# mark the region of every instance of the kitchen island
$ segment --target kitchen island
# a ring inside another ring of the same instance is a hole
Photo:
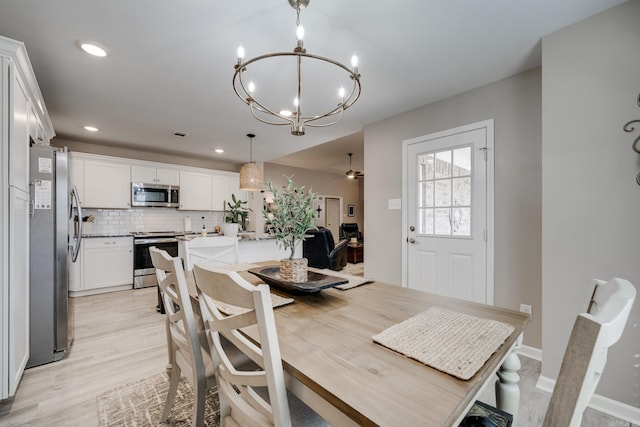
[[[242,232],[238,234],[238,262],[243,264],[248,263],[252,263],[270,260],[280,260],[289,256],[289,252],[284,250],[279,247],[275,238],[267,234],[245,233]],[[201,237],[198,235],[189,235],[187,236],[178,236],[179,245],[178,248],[178,256],[185,260],[185,242]],[[215,241],[211,240],[213,245],[209,248],[205,247],[198,247],[198,252],[215,256],[222,250],[215,246]],[[224,263],[232,264],[236,263],[235,254],[230,252],[223,255],[219,258],[219,262]],[[295,256],[302,257],[302,247],[301,245],[296,249]],[[216,233],[215,235],[208,235],[205,239],[215,239],[219,237]]]

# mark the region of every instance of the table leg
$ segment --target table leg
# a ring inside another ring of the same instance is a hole
[[[498,379],[495,383],[496,404],[497,408],[509,413],[513,415],[513,425],[515,426],[519,407],[520,393],[519,385],[520,377],[517,371],[521,368],[521,364],[517,354],[517,350],[522,342],[522,335],[521,335],[497,372]]]

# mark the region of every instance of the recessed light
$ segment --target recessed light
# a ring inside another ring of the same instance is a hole
[[[99,129],[93,126],[84,126],[84,129],[91,132],[97,132],[98,130]]]
[[[224,152],[224,150],[219,148],[217,149],[214,150],[214,151],[219,154],[225,153]]]
[[[91,55],[98,57],[105,57],[109,55],[109,50],[103,45],[99,43],[93,41],[89,41],[77,40],[77,44],[82,50]]]

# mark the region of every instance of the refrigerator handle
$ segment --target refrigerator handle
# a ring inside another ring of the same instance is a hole
[[[71,192],[72,198],[70,202],[70,217],[74,216],[73,215],[73,204],[75,200],[77,210],[78,226],[78,230],[76,242],[72,250],[72,262],[75,263],[78,257],[82,238],[82,227],[83,223],[82,218],[82,210],[78,193],[76,186],[74,185]]]

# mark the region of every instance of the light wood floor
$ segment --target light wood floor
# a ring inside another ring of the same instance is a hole
[[[0,403],[0,426],[27,426],[88,427],[97,426],[97,412],[96,397],[102,393],[118,386],[144,378],[164,370],[167,362],[166,349],[166,339],[163,316],[156,312],[156,288],[146,288],[71,299],[75,310],[75,328],[74,341],[70,351],[61,361],[26,370],[15,397]]]
[[[75,310],[75,336],[71,350],[62,361],[26,370],[15,398],[0,402],[0,427],[18,426],[97,427],[97,396],[118,386],[142,379],[164,370],[167,362],[164,317],[155,311],[157,300],[155,287],[71,299]],[[535,382],[540,372],[540,363],[521,356],[523,364],[521,386],[520,420],[519,427],[536,427],[540,425],[549,398],[547,394],[535,388]],[[635,425],[588,409],[581,425],[590,427],[626,427]],[[489,403],[493,403],[492,391],[480,397]]]

